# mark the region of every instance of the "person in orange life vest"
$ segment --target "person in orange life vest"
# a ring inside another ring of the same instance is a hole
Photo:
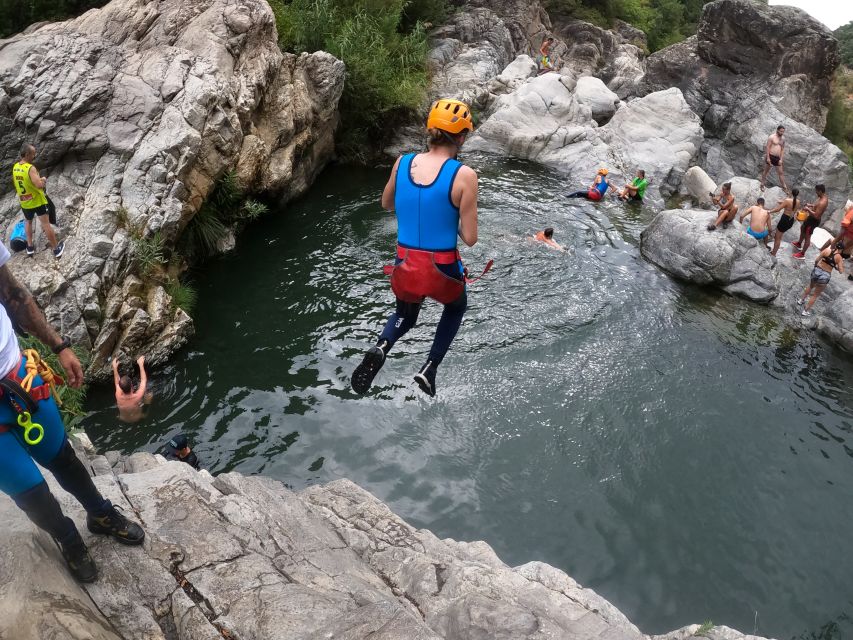
[[[588,190],[584,191],[578,191],[566,195],[567,198],[586,198],[595,201],[600,201],[603,197],[609,187],[611,186],[607,180],[608,171],[605,167],[598,170],[595,180]]]
[[[440,99],[433,104],[427,120],[428,150],[419,154],[410,153],[396,160],[381,198],[382,208],[395,212],[398,228],[397,255],[391,277],[391,285],[396,297],[396,309],[389,317],[376,345],[369,349],[352,375],[351,386],[359,395],[367,392],[394,344],[416,324],[422,303],[428,297],[444,305],[427,361],[414,377],[421,390],[433,397],[436,391],[436,372],[458,331],[467,305],[464,271],[457,248],[457,234],[467,246],[473,246],[478,240],[477,206],[478,182],[477,172],[456,160],[458,153],[473,125],[469,106],[457,100]]]

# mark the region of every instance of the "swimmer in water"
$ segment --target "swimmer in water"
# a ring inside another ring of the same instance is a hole
[[[548,246],[559,250],[564,251],[564,247],[557,243],[553,238],[554,229],[551,226],[543,230],[536,233],[534,237],[536,241],[542,242]]]

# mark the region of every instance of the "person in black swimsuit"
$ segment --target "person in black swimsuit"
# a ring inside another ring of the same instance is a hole
[[[799,189],[795,188],[791,191],[792,197],[784,199],[778,203],[777,207],[769,211],[771,215],[782,210],[782,215],[777,223],[773,248],[771,251],[771,255],[775,256],[780,246],[784,235],[793,225],[795,221],[796,208],[798,204]]]

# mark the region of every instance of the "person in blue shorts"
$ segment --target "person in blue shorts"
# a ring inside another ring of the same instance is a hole
[[[143,542],[144,532],[140,526],[124,517],[96,488],[87,470],[77,457],[67,437],[54,395],[55,374],[41,360],[36,351],[28,350],[22,355],[13,325],[35,336],[57,354],[70,386],[78,387],[84,382],[81,366],[67,339],[63,339],[51,328],[29,292],[14,277],[6,264],[11,257],[4,245],[0,245],[0,377],[0,491],[8,495],[33,523],[48,533],[57,543],[74,577],[82,582],[95,581],[97,569],[73,521],[64,515],[58,502],[49,489],[36,463],[53,474],[60,486],[76,498],[87,512],[87,527],[90,532],[110,536],[124,544],[137,545]]]
[[[436,394],[436,373],[460,327],[467,305],[464,269],[457,247],[457,234],[467,246],[473,246],[478,240],[477,206],[478,180],[476,172],[455,159],[473,125],[470,108],[458,100],[440,99],[433,104],[427,120],[428,150],[422,153],[410,153],[397,159],[381,198],[383,208],[395,212],[398,226],[396,258],[391,277],[391,286],[396,298],[396,309],[389,317],[376,345],[369,349],[352,375],[351,386],[358,395],[367,392],[394,344],[416,324],[421,307],[426,298],[431,298],[444,305],[427,361],[413,378],[421,390],[431,396]]]
[[[768,245],[770,230],[770,214],[764,207],[765,202],[764,198],[757,198],[756,204],[746,209],[740,216],[739,221],[742,223],[745,218],[750,218],[746,233],[765,245],[769,249]]]

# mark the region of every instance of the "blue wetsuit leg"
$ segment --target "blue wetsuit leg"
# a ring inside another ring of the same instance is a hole
[[[397,299],[396,308],[395,312],[390,315],[386,324],[378,340],[389,342],[389,348],[415,326],[419,315],[421,304],[407,302]]]

